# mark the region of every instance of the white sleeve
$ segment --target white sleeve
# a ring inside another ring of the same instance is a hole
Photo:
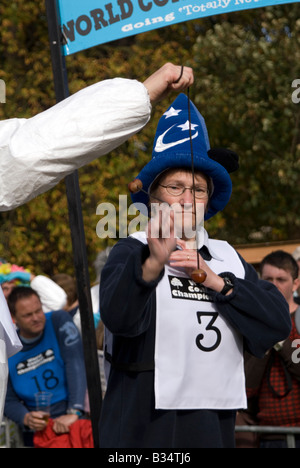
[[[31,286],[38,294],[40,298],[42,305],[43,311],[46,313],[50,311],[59,310],[63,309],[67,302],[67,296],[65,291],[56,283],[51,279],[41,275],[37,275],[31,282]]]
[[[117,78],[98,83],[84,89],[49,109],[29,119],[13,119],[0,122],[0,211],[10,210],[28,201],[51,188],[67,175],[84,165],[101,156],[110,152],[144,127],[149,120],[151,112],[151,103],[146,89],[143,84],[137,81]]]

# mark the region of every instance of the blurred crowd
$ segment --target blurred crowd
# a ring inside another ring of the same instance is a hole
[[[38,275],[24,267],[0,259],[0,282],[23,347],[22,351],[9,359],[9,379],[4,414],[7,419],[17,424],[21,432],[25,446],[43,447],[51,441],[50,446],[92,446],[92,435],[81,334],[81,324],[76,279],[66,273],[59,273],[50,278],[45,275]],[[264,356],[261,360],[245,353],[245,370],[248,401],[248,409],[237,414],[237,426],[250,425],[296,427],[300,425],[300,352],[296,352],[300,344],[300,246],[291,254],[281,250],[275,251],[265,257],[260,264],[259,272],[261,279],[272,282],[284,296],[289,306],[292,322],[292,333],[285,342],[279,343]],[[102,392],[104,397],[106,386],[103,351],[104,333],[99,302],[101,272],[112,248],[108,248],[98,254],[94,264],[96,279],[91,288],[91,294],[100,370]],[[236,443],[238,448],[281,448],[286,446],[286,439],[284,435],[236,432]],[[47,408],[40,405],[38,398],[50,397]],[[296,446],[300,448],[300,439],[296,436]]]

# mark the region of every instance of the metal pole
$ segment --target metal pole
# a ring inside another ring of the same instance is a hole
[[[75,268],[80,312],[86,372],[92,424],[94,443],[95,448],[99,448],[99,431],[98,427],[101,409],[102,399],[101,383],[95,333],[94,321],[90,289],[90,285],[84,228],[81,205],[78,171],[66,177],[65,182],[68,202],[69,216]],[[56,0],[45,0],[48,24],[49,37],[56,98],[58,103],[69,96],[68,82],[65,61],[61,51],[61,34],[59,22],[58,10]]]

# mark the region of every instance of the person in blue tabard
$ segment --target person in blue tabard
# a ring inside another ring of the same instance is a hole
[[[181,93],[163,115],[158,123],[151,160],[140,172],[135,188],[144,187],[132,195],[133,202],[150,206],[150,217],[146,232],[134,232],[126,239],[120,239],[111,252],[101,276],[100,303],[101,314],[106,330],[105,354],[107,365],[108,382],[100,419],[100,448],[223,448],[234,447],[234,429],[237,409],[244,408],[247,404],[243,360],[244,349],[261,358],[269,348],[289,335],[291,324],[288,307],[283,297],[273,285],[259,279],[255,271],[226,241],[210,239],[202,219],[209,219],[225,207],[231,196],[232,185],[229,173],[238,168],[238,156],[229,150],[211,149],[204,119],[193,103],[189,103],[187,96]],[[200,268],[208,274],[203,283],[196,283],[192,278],[192,272],[198,268],[198,256]],[[191,143],[193,148],[194,176],[191,167]]]
[[[35,393],[46,391],[52,393],[50,415],[54,422],[53,430],[58,434],[68,432],[70,425],[84,414],[84,402],[86,394],[86,379],[82,344],[80,335],[69,314],[63,310],[44,313],[39,296],[34,290],[28,287],[16,287],[8,298],[8,304],[18,330],[18,334],[23,346],[22,350],[8,359],[9,371],[9,379],[4,412],[5,416],[17,423],[22,428],[28,428],[32,431],[43,430],[47,425],[42,412],[36,409]]]

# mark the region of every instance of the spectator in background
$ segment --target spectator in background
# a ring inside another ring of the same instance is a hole
[[[84,403],[86,391],[85,371],[81,338],[69,315],[63,311],[56,311],[44,314],[39,296],[34,290],[28,287],[18,287],[13,290],[8,299],[8,304],[12,315],[18,328],[19,337],[23,345],[23,349],[17,354],[9,359],[9,379],[4,413],[7,417],[17,423],[23,430],[38,431],[43,430],[47,425],[42,413],[36,410],[35,401],[35,393],[42,391],[51,391],[52,395],[50,416],[54,421],[53,430],[58,434],[68,432],[70,425],[83,415]]]
[[[78,296],[77,291],[76,280],[71,276],[64,273],[60,273],[52,276],[52,280],[64,290],[67,296],[67,300],[66,305],[62,308],[67,311],[71,316],[73,318],[79,308]]]
[[[53,310],[58,310],[65,307],[67,300],[67,296],[64,290],[57,284],[49,278],[43,275],[38,275],[36,276],[22,266],[15,265],[10,263],[2,262],[0,265],[0,282],[4,296],[7,299],[9,295],[16,286],[30,286],[38,293],[43,307],[43,311],[46,313]]]
[[[300,340],[300,332],[295,323],[296,314],[300,313],[300,308],[294,300],[293,295],[299,284],[299,270],[296,261],[289,253],[280,250],[267,255],[262,261],[260,267],[261,278],[274,284],[285,298],[289,306],[292,323],[292,330],[290,336],[285,341],[278,343],[268,351],[263,359],[258,359],[247,354],[245,360],[246,381],[249,409],[253,409],[253,415],[257,420],[258,424],[264,426],[300,426],[300,376],[299,355],[295,340]],[[284,435],[267,435],[263,434],[260,439],[260,448],[286,448],[286,439]],[[300,449],[300,439],[296,436],[296,446]]]

